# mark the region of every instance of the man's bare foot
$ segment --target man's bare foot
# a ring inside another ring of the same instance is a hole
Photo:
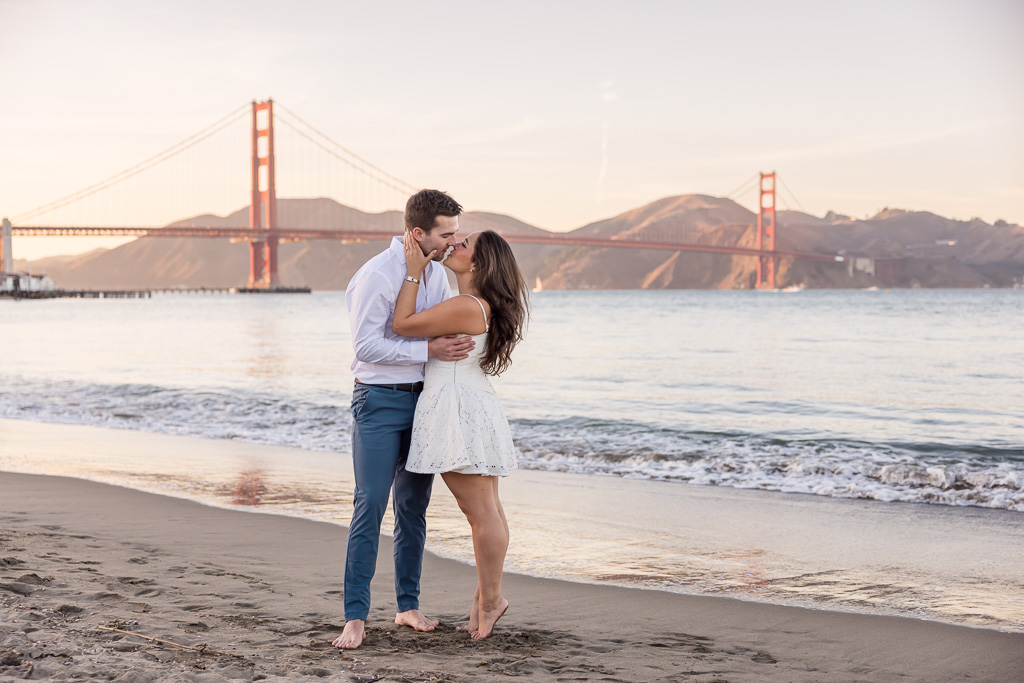
[[[472,607],[469,618],[469,623],[464,627],[461,626],[456,628],[456,631],[466,631],[473,633],[479,629],[479,588],[477,588],[474,597]]]
[[[426,632],[433,631],[440,621],[429,619],[422,615],[417,608],[403,612],[397,613],[395,619],[394,623],[398,625],[404,625],[412,627],[415,631]]]
[[[355,649],[362,645],[365,635],[365,620],[354,619],[346,622],[342,635],[333,641],[332,645],[337,648],[342,649]]]
[[[471,637],[475,639],[484,639],[490,636],[498,620],[502,617],[509,607],[509,602],[502,597],[496,608],[492,610],[481,610],[481,615],[480,619],[481,627],[480,629],[471,633]]]

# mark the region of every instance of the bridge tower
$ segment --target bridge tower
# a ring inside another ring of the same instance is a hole
[[[12,233],[12,226],[10,222],[7,218],[3,218],[0,227],[0,276],[4,273],[13,273]],[[0,278],[0,284],[4,281]]]
[[[775,191],[776,187],[776,172],[767,173],[760,173],[759,196],[759,210],[757,222],[757,250],[775,251],[776,211]],[[756,288],[761,289],[775,289],[778,260],[776,256],[760,255],[758,259],[757,267]]]
[[[250,210],[250,228],[255,235],[249,240],[250,250],[250,272],[248,287],[252,289],[268,289],[278,287],[278,235],[267,232],[278,228],[277,212],[273,123],[273,101],[269,99],[263,102],[252,101],[252,156],[251,173],[252,190]]]

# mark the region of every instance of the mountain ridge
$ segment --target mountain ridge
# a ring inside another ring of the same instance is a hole
[[[895,280],[882,279],[867,268],[851,272],[846,264],[780,260],[778,284],[822,288],[882,286],[929,287],[1009,287],[1024,279],[1024,227],[998,222],[994,226],[980,220],[958,221],[924,211],[885,209],[871,218],[857,219],[831,212],[822,218],[798,211],[778,211],[777,245],[778,250],[863,256],[878,259],[899,259],[903,269]],[[737,289],[752,288],[756,264],[752,257],[654,250],[515,244],[514,249],[529,283],[540,281],[545,289],[669,289],[692,288]],[[244,285],[248,277],[248,246],[225,239],[173,238],[140,238],[116,248],[18,263],[21,270],[46,271],[64,289],[111,288],[235,287]],[[682,232],[695,243],[717,246],[756,247],[756,215],[732,200],[701,194],[688,194],[663,198],[565,233],[555,233],[506,215],[489,212],[466,212],[459,220],[464,233],[491,228],[501,233],[658,240]],[[283,285],[342,290],[359,266],[386,246],[384,241],[311,241],[280,244],[279,269]],[[403,227],[401,211],[366,213],[328,198],[302,199],[278,199],[278,224],[299,225],[317,229],[357,229],[399,234]],[[248,227],[247,207],[223,216],[205,214],[171,222],[170,226]]]

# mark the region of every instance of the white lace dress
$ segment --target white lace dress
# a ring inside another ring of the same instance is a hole
[[[487,331],[472,337],[476,345],[467,358],[456,362],[428,359],[425,370],[424,388],[417,403],[406,470],[419,473],[436,473],[453,472],[494,476],[504,476],[517,467],[516,454],[507,418],[488,376],[481,370],[480,361],[486,347]],[[485,330],[490,330],[485,312]]]

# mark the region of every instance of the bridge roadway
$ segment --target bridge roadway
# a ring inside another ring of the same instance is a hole
[[[12,234],[16,236],[92,236],[125,237],[202,238],[227,238],[239,241],[264,240],[275,236],[281,241],[320,240],[341,240],[368,241],[389,239],[393,234],[387,231],[292,228],[261,229],[214,227],[81,227],[59,226],[12,226]],[[822,262],[843,262],[847,259],[841,255],[787,251],[773,251],[750,248],[679,243],[670,241],[638,240],[577,236],[542,235],[502,232],[502,236],[510,243],[516,243],[558,246],[586,246],[604,248],[650,249],[797,259]]]

